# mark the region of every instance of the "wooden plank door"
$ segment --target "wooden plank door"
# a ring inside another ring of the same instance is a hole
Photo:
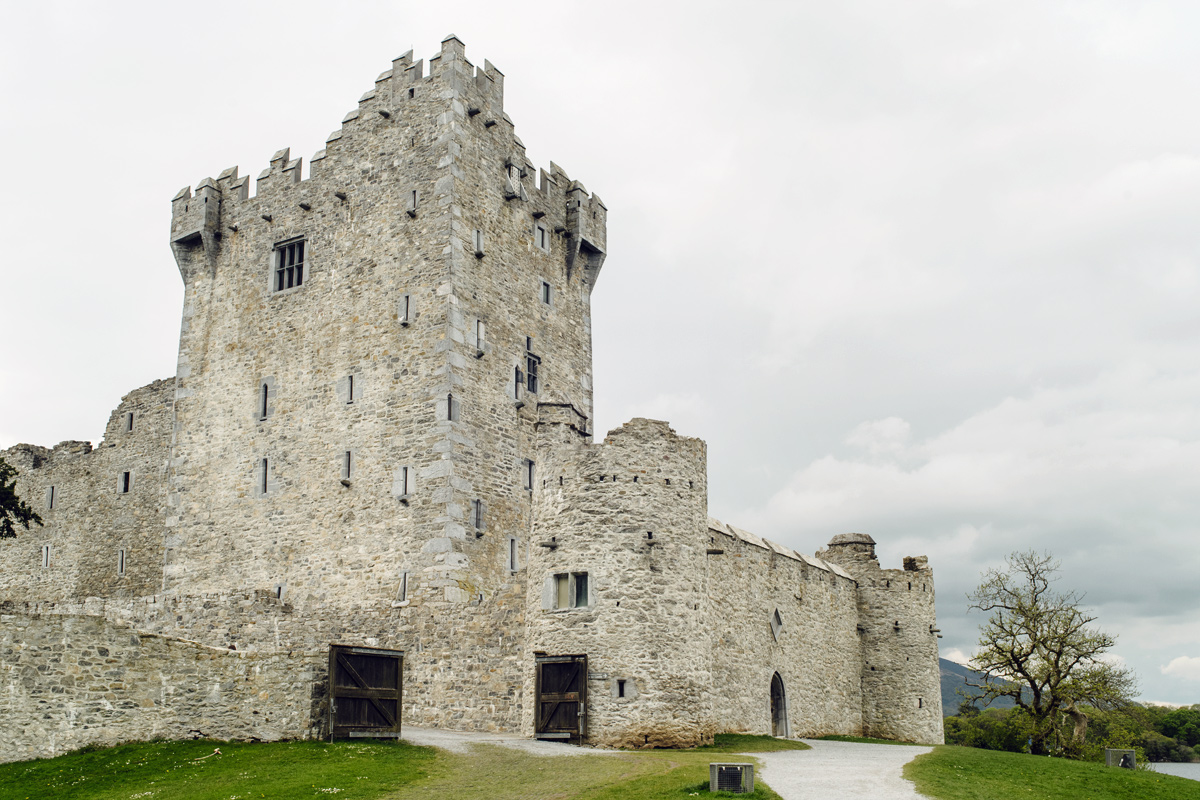
[[[535,736],[542,739],[560,739],[580,743],[586,738],[586,719],[587,655],[572,655],[568,656],[539,656],[536,660],[536,687]]]
[[[401,716],[403,669],[403,651],[331,645],[329,665],[331,730],[334,737],[378,737],[399,738],[401,730]]]

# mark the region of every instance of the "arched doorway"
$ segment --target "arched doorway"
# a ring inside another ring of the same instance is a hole
[[[770,694],[771,705],[772,735],[780,737],[788,737],[787,707],[784,686],[779,673],[774,673],[771,681]]]

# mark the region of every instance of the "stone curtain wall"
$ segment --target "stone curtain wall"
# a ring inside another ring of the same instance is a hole
[[[4,613],[0,618],[0,716],[4,721],[4,735],[0,737],[0,762],[51,757],[88,744],[110,745],[129,740],[203,737],[272,740],[319,735],[313,720],[320,720],[326,653],[277,652],[269,654],[241,653],[146,633],[96,617],[71,615],[33,615]]]
[[[713,673],[713,714],[723,730],[772,734],[770,692],[773,673],[779,673],[785,689],[791,737],[833,734],[859,735],[862,728],[861,647],[857,630],[856,583],[827,565],[713,520],[707,535],[707,625]],[[776,634],[772,631],[771,616],[778,609],[782,622]]]
[[[0,453],[18,471],[17,492],[43,517],[44,525],[19,530],[17,539],[0,540],[0,600],[54,600],[93,595],[136,596],[157,592],[161,585],[165,483],[172,417],[173,380],[160,380],[129,393],[111,414],[102,443],[94,449],[88,442],[64,442],[51,449],[21,443]],[[129,492],[121,493],[121,474],[127,471],[131,474]],[[118,551],[126,551],[125,575],[118,573]],[[51,546],[49,567],[42,567],[42,547]],[[53,508],[49,507],[50,486],[55,488]],[[133,428],[129,429],[129,414],[133,414]]]

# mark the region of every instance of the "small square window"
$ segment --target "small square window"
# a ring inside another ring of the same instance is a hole
[[[563,573],[554,575],[554,607],[558,609],[575,608],[585,608],[589,606],[589,584],[587,572],[577,572],[573,573]]]
[[[305,275],[305,241],[302,239],[275,246],[275,272],[274,291],[278,292],[302,286]]]

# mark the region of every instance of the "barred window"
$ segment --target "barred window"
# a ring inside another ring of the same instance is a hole
[[[301,286],[304,278],[305,240],[299,240],[277,246],[275,250],[275,291],[277,292]]]

